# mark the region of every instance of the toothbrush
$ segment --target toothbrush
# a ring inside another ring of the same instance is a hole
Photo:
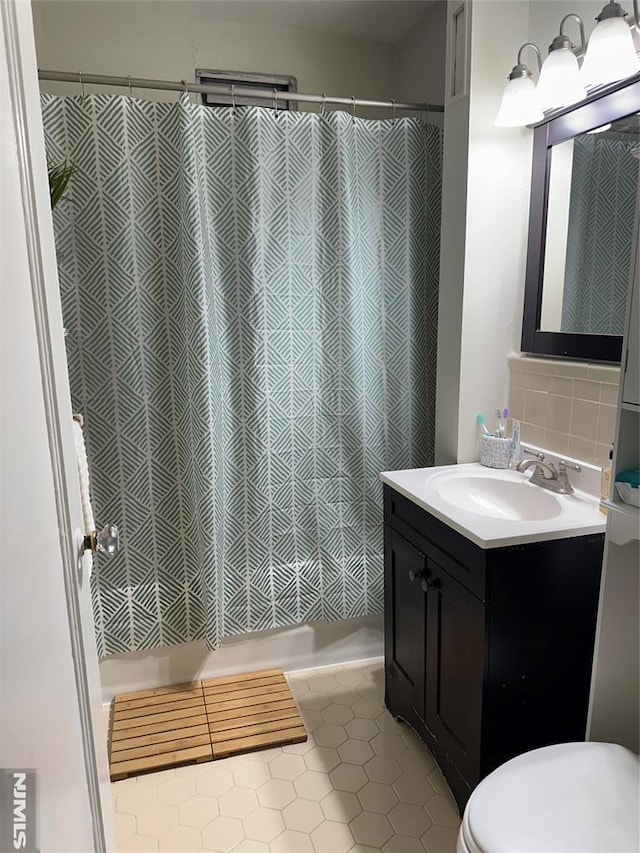
[[[476,417],[476,423],[483,428],[483,435],[487,436],[491,434],[486,426],[484,415],[479,413]]]
[[[509,416],[509,409],[505,407],[506,408],[496,410],[496,417],[498,421],[497,437],[501,438],[505,438],[506,423],[505,423]]]
[[[520,431],[521,427],[519,419],[513,419],[512,424],[511,459],[511,463],[514,467],[520,460]]]

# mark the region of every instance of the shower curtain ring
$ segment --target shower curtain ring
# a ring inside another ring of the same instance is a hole
[[[393,99],[391,99],[392,111],[392,125],[394,125],[396,120],[396,101]]]
[[[274,107],[276,115],[277,115],[278,111],[278,91],[276,87],[274,87]]]
[[[326,98],[327,98],[326,93],[323,93],[322,97],[320,114],[322,118],[323,117],[325,116]]]
[[[355,96],[351,95],[351,109],[352,119],[354,123],[356,118],[355,114],[356,100]]]
[[[128,75],[128,86],[129,96],[131,99],[133,95],[132,92],[132,79],[131,75]]]
[[[81,88],[81,97],[84,98],[85,96],[85,86],[83,78],[83,74],[82,71],[77,72],[79,76],[79,80]]]
[[[233,114],[235,114],[236,105],[235,96],[235,85],[231,84],[230,88],[231,92],[232,110]]]

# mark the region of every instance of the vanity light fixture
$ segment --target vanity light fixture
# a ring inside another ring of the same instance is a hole
[[[581,71],[585,84],[590,87],[616,82],[640,71],[640,60],[637,54],[631,29],[625,20],[627,13],[616,0],[611,0],[596,18],[598,22],[591,35]],[[638,11],[638,0],[634,0],[634,13],[632,26],[640,31],[640,23]]]
[[[541,68],[541,58],[540,51],[534,43],[525,43],[520,48],[517,55],[517,63],[509,74],[508,81],[504,89],[501,104],[494,124],[499,127],[517,127],[541,121],[544,117],[538,98],[535,85],[532,79],[532,73],[528,66],[522,63],[522,52],[527,47],[531,47],[535,52],[537,59],[539,73]]]
[[[599,127],[586,131],[587,134],[596,134],[604,132],[610,129],[613,123],[609,122],[609,123],[603,125]]]
[[[569,106],[586,98],[587,89],[616,82],[640,72],[640,21],[639,0],[633,0],[633,13],[630,17],[617,0],[609,0],[596,19],[597,23],[587,44],[582,19],[572,12],[562,19],[558,35],[553,40],[543,65],[537,46],[531,43],[523,44],[518,53],[518,62],[509,76],[495,124],[502,127],[524,126],[544,120],[543,111]],[[521,62],[521,53],[526,46],[532,47],[537,53],[540,73],[537,88],[533,82],[530,69]],[[568,19],[576,20],[580,30],[580,45],[576,47],[564,32],[564,26]]]
[[[548,55],[543,63],[537,87],[538,98],[542,109],[547,110],[571,105],[578,102],[586,97],[585,85],[580,73],[578,58],[584,56],[586,45],[583,21],[578,15],[570,13],[563,18],[560,25],[559,35],[554,38],[549,48]],[[580,32],[580,46],[576,47],[566,35],[563,30],[565,22],[570,19],[577,20]]]

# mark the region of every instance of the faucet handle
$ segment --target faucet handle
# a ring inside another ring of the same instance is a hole
[[[582,470],[581,466],[573,463],[568,462],[564,459],[560,459],[558,464],[559,466],[559,471],[562,472],[567,470],[571,470],[580,473]]]
[[[544,461],[545,457],[544,453],[531,449],[521,444],[520,446],[521,452],[527,454],[536,458],[541,461]]]

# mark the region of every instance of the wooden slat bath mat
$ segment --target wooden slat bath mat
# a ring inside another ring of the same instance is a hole
[[[214,759],[249,751],[305,741],[307,737],[302,720],[282,670],[275,669],[241,675],[211,679],[202,682]]]
[[[305,741],[307,734],[282,670],[276,669],[223,677],[118,695],[113,702],[109,744],[111,781],[180,765],[215,760],[239,753]]]

